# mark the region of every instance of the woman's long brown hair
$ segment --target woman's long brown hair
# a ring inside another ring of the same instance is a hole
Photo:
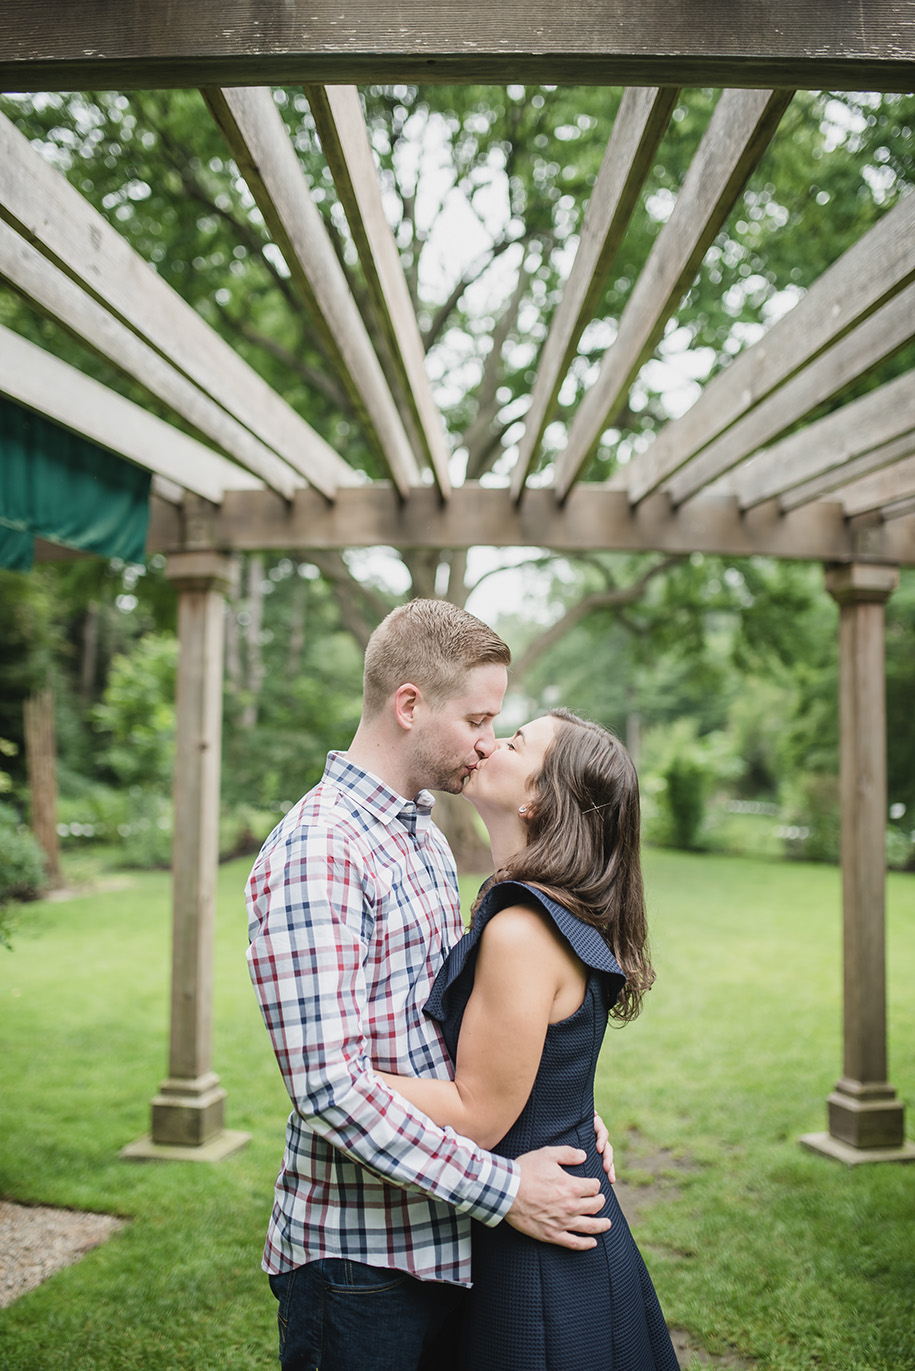
[[[541,772],[532,778],[534,799],[526,805],[528,844],[495,874],[497,879],[523,881],[539,888],[582,920],[600,930],[628,979],[610,1016],[625,1023],[635,1018],[654,977],[648,950],[648,932],[639,852],[640,816],[638,779],[632,761],[620,740],[600,725],[587,721],[564,709],[555,709],[556,732],[546,751]]]

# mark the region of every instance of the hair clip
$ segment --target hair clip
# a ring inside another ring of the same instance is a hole
[[[612,800],[598,805],[591,806],[591,807],[582,811],[583,814],[599,811],[612,805],[616,802]]]

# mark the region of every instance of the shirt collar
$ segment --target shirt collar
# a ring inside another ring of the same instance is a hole
[[[393,790],[380,778],[352,763],[342,752],[333,751],[328,754],[324,778],[346,791],[347,795],[381,822],[388,825],[397,819],[414,833],[423,834],[430,824],[434,798],[428,790],[422,789],[414,799],[406,799]]]

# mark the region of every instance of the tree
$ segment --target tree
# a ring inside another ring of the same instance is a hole
[[[426,344],[427,362],[451,435],[455,472],[473,478],[503,475],[513,456],[538,356],[558,299],[621,95],[611,88],[394,87],[363,90],[366,117],[389,211]],[[139,251],[355,468],[380,475],[375,457],[251,198],[197,92],[172,91],[3,97],[0,105]],[[694,397],[699,380],[718,371],[911,185],[915,96],[799,93],[672,320],[653,363],[644,368],[624,410],[605,434],[587,476],[605,478],[647,444],[657,427]],[[649,665],[667,628],[676,635],[679,661],[695,652],[694,695],[703,670],[721,681],[707,631],[728,570],[739,576],[754,606],[741,616],[743,647],[752,650],[752,623],[778,620],[778,579],[753,571],[719,562],[564,559],[581,601],[562,600],[562,613],[577,624],[567,643],[609,643],[627,665],[625,697],[646,699]],[[614,267],[545,437],[542,468],[561,450],[569,421],[618,322],[644,259],[666,217],[718,94],[694,89],[682,95]],[[381,336],[302,91],[276,90],[276,98],[357,299],[384,357]],[[312,554],[344,627],[360,648],[392,601],[391,582],[365,576],[361,559],[339,553]],[[463,551],[403,552],[397,593],[443,594],[460,605],[473,589]],[[142,401],[139,389],[8,294],[0,295],[0,319]],[[250,731],[258,731],[273,669],[257,665],[256,631],[245,645],[247,676],[233,678]],[[533,688],[550,655],[518,626]],[[881,379],[911,361],[911,350],[878,373]],[[81,660],[90,662],[87,604]]]

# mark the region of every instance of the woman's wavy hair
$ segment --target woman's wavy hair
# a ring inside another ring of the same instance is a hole
[[[638,778],[630,756],[620,740],[603,727],[562,708],[551,710],[557,730],[545,753],[541,771],[532,778],[533,797],[526,805],[527,845],[497,873],[497,878],[524,881],[539,888],[582,920],[600,930],[628,979],[610,1017],[625,1023],[635,1018],[655,978],[648,952],[648,932],[639,852],[640,814]]]

